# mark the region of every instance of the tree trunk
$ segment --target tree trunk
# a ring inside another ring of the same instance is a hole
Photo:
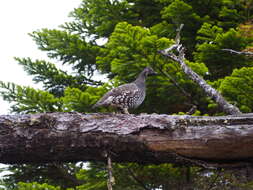
[[[0,116],[0,163],[35,163],[58,162],[95,161],[106,161],[108,153],[113,162],[134,162],[151,164],[168,163],[175,163],[181,165],[193,165],[202,166],[207,168],[226,167],[239,167],[248,166],[251,162],[253,158],[253,114],[247,114],[216,117],[200,117],[184,115],[180,116],[159,115],[155,114],[147,115],[97,114],[57,113],[42,113],[44,114],[24,115],[10,115]]]

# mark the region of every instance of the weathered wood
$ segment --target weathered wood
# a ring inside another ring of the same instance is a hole
[[[159,115],[155,114],[147,115],[97,114],[57,113],[42,113],[44,114],[24,115],[12,115],[0,116],[0,163],[33,163],[87,161],[107,161],[105,154],[109,153],[113,162],[133,162],[154,164],[165,163],[189,164],[203,166],[208,168],[213,167],[235,167],[245,166],[251,163],[253,159],[253,114],[244,114],[236,116],[208,117]]]
[[[235,54],[249,56],[253,56],[253,52],[247,51],[236,51],[232,49],[221,49],[221,50],[229,52],[232,54]]]

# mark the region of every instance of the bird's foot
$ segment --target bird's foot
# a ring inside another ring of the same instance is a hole
[[[123,114],[129,114],[129,113],[127,108],[123,108],[122,112],[123,110]]]

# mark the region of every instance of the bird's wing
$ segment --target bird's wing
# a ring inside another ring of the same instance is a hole
[[[137,85],[133,83],[128,83],[130,84],[125,84],[111,90],[104,95],[94,106],[94,107],[101,106],[106,104],[110,104],[114,98],[119,97],[117,96],[122,96],[123,94],[127,94],[129,96],[134,96],[134,95],[138,90],[138,89]]]
[[[125,84],[111,90],[110,92],[112,92],[112,95],[115,96],[120,96],[125,93],[126,93],[130,96],[133,96],[138,90],[138,88],[136,84],[134,83],[128,83],[130,84]]]

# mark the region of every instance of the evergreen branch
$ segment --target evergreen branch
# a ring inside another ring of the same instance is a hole
[[[0,81],[0,94],[2,95],[3,99],[13,104],[11,108],[13,112],[22,113],[32,113],[45,112],[62,111],[62,103],[61,99],[54,97],[54,95],[46,91],[41,90],[37,90],[33,88],[29,87],[22,86],[7,82],[7,83]]]
[[[37,60],[33,61],[29,58],[15,58],[18,62],[18,63],[24,67],[24,69],[28,74],[33,76],[33,80],[37,83],[42,82],[44,86],[45,90],[47,90],[58,97],[63,96],[64,91],[66,87],[73,87],[78,88],[83,90],[88,87],[87,86],[87,85],[91,85],[95,86],[102,85],[102,82],[98,81],[95,81],[82,75],[73,76],[68,74],[68,73],[59,69],[53,64],[49,62],[47,62],[43,60]]]
[[[88,76],[92,76],[96,68],[96,58],[99,51],[100,47],[86,41],[76,34],[72,34],[66,31],[56,30],[42,29],[41,31],[37,31],[30,34],[30,35],[36,42],[40,50],[48,52],[48,56],[59,60],[65,64],[65,63],[73,65],[73,68],[80,72],[84,72]]]

